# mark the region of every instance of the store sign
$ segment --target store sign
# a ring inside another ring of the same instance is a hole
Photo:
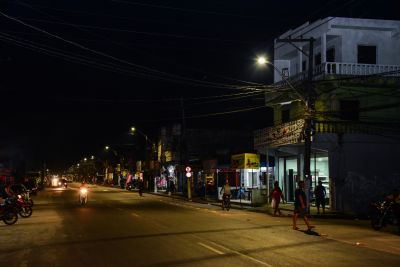
[[[242,154],[232,155],[231,160],[231,164],[232,168],[237,169],[258,169],[260,166],[260,160],[259,155],[251,153],[246,153]]]
[[[260,147],[266,146],[271,147],[275,147],[292,144],[297,144],[303,142],[303,132],[305,123],[303,118],[298,120],[282,124],[277,126],[261,129],[254,132],[254,144],[255,148]]]

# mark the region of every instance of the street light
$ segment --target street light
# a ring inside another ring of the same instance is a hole
[[[145,134],[141,131],[135,128],[136,127],[131,127],[130,132],[131,130],[132,136],[135,132],[139,132],[138,133],[145,137],[147,143],[148,140],[153,146],[156,143],[154,142]]]
[[[304,105],[304,158],[303,171],[304,179],[310,183],[312,178],[310,169],[311,147],[311,136],[312,126],[314,118],[315,108],[315,91],[314,87],[312,83],[313,77],[312,60],[313,50],[313,46],[314,38],[308,39],[302,39],[294,40],[299,42],[308,41],[310,42],[309,53],[308,55],[309,61],[308,78],[306,86],[307,91],[306,98],[291,84],[287,78],[282,75],[279,69],[277,69],[275,65],[270,62],[263,56],[258,57],[257,62],[260,65],[264,65],[268,64],[272,66],[282,78],[300,98]],[[291,42],[294,41],[290,39],[286,40],[283,39],[279,41],[286,42]],[[309,201],[307,201],[307,208],[309,211]],[[296,47],[298,49],[305,54],[304,51]]]
[[[298,96],[303,103],[306,104],[306,101],[302,95],[291,83],[286,77],[282,75],[281,71],[271,62],[264,56],[258,56],[256,61],[259,66],[264,66],[269,65],[273,67],[274,69],[281,77]]]
[[[106,145],[105,148],[105,150],[111,150],[115,156],[118,156],[119,154],[117,151],[110,147],[111,146]]]
[[[156,143],[147,136],[146,134],[139,130],[134,127],[131,127],[130,131],[133,136],[135,132],[137,132],[143,136],[145,138],[146,142],[146,146],[147,148],[147,143],[150,143],[151,145],[150,160],[152,160],[154,164],[153,163],[154,175],[154,180],[156,177],[156,167],[155,165],[156,157],[154,157],[154,152],[156,152]],[[150,164],[146,164],[150,171]],[[154,185],[156,188],[156,181]],[[145,160],[149,160],[148,156],[147,159]]]

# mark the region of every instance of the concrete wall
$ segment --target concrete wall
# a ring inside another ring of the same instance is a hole
[[[329,159],[330,177],[335,195],[334,207],[340,211],[351,211],[365,214],[369,201],[374,200],[381,199],[384,194],[389,194],[395,188],[400,188],[400,136],[393,138],[387,138],[380,136],[373,135],[347,134],[343,135],[341,147],[339,144],[337,135],[331,134],[320,134],[316,141],[315,146],[322,146],[329,149]]]

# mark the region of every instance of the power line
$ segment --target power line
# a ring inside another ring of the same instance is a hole
[[[43,53],[53,56],[59,57],[71,62],[77,63],[98,68],[105,70],[110,70],[114,72],[131,75],[135,77],[140,77],[149,79],[163,80],[178,83],[191,85],[195,86],[210,87],[214,87],[225,89],[235,89],[255,91],[263,91],[274,90],[273,87],[265,86],[249,86],[218,84],[219,83],[205,82],[205,83],[199,80],[189,78],[185,79],[184,77],[178,76],[175,78],[159,76],[150,73],[136,72],[130,69],[125,69],[122,66],[108,63],[100,63],[83,56],[79,54],[79,57],[68,55],[62,52],[58,51],[52,51],[48,49],[48,46],[41,47],[35,44],[34,42],[25,40],[24,42],[19,41],[12,38],[3,33],[2,41],[13,42],[19,46],[23,47]],[[32,43],[29,45],[28,43]]]
[[[277,21],[273,19],[269,19],[265,17],[247,16],[245,16],[237,14],[230,13],[226,13],[211,11],[205,11],[201,10],[184,8],[168,6],[163,5],[147,4],[139,2],[135,2],[118,0],[110,0],[113,2],[126,4],[139,6],[155,8],[164,9],[183,12],[188,13],[193,13],[210,15],[225,16],[240,18],[250,19],[255,20],[271,21],[272,20]]]
[[[19,19],[23,19],[27,21],[32,21],[48,23],[55,24],[70,26],[83,28],[100,30],[105,31],[121,32],[138,34],[143,35],[159,36],[164,37],[172,38],[187,39],[199,41],[199,40],[208,41],[213,41],[234,43],[247,44],[254,44],[260,42],[252,41],[254,42],[247,41],[243,41],[228,39],[215,38],[196,36],[183,35],[167,33],[154,32],[144,31],[139,31],[127,29],[123,29],[107,27],[95,26],[79,24],[64,22],[58,22],[41,19],[37,19],[20,17],[14,17]]]
[[[8,15],[0,11],[0,14],[9,19],[17,22],[37,31],[38,31],[74,46],[79,48],[93,53],[116,61],[122,63],[147,71],[163,75],[169,78],[181,79],[182,80],[196,82],[202,85],[200,86],[207,85],[212,86],[220,88],[232,89],[234,88],[239,89],[233,85],[229,85],[207,82],[191,78],[184,77],[177,75],[171,74],[157,70],[153,68],[143,66],[138,64],[132,63],[122,59],[120,59],[102,52],[97,51],[86,47],[78,43],[63,38],[57,35],[48,32],[44,30],[31,25],[24,22],[18,19]],[[159,79],[165,79],[165,77],[158,76]],[[247,87],[245,88],[238,88],[241,89],[250,89]],[[258,90],[253,88],[252,90]]]

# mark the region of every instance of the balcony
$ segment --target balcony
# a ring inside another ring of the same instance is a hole
[[[327,62],[314,67],[313,71],[314,79],[319,80],[326,78],[326,76],[333,75],[359,76],[364,76],[380,74],[387,77],[400,77],[400,65],[387,65],[365,64],[352,63],[334,62]],[[306,80],[308,76],[308,72],[307,70],[289,77],[288,80],[293,82],[298,81]],[[284,83],[281,81],[277,83]]]
[[[387,76],[393,76],[400,77],[400,65],[387,65],[365,64],[352,63],[332,62],[328,62],[315,67],[314,74],[316,76],[321,75],[348,75],[352,76],[369,75],[381,74]]]

